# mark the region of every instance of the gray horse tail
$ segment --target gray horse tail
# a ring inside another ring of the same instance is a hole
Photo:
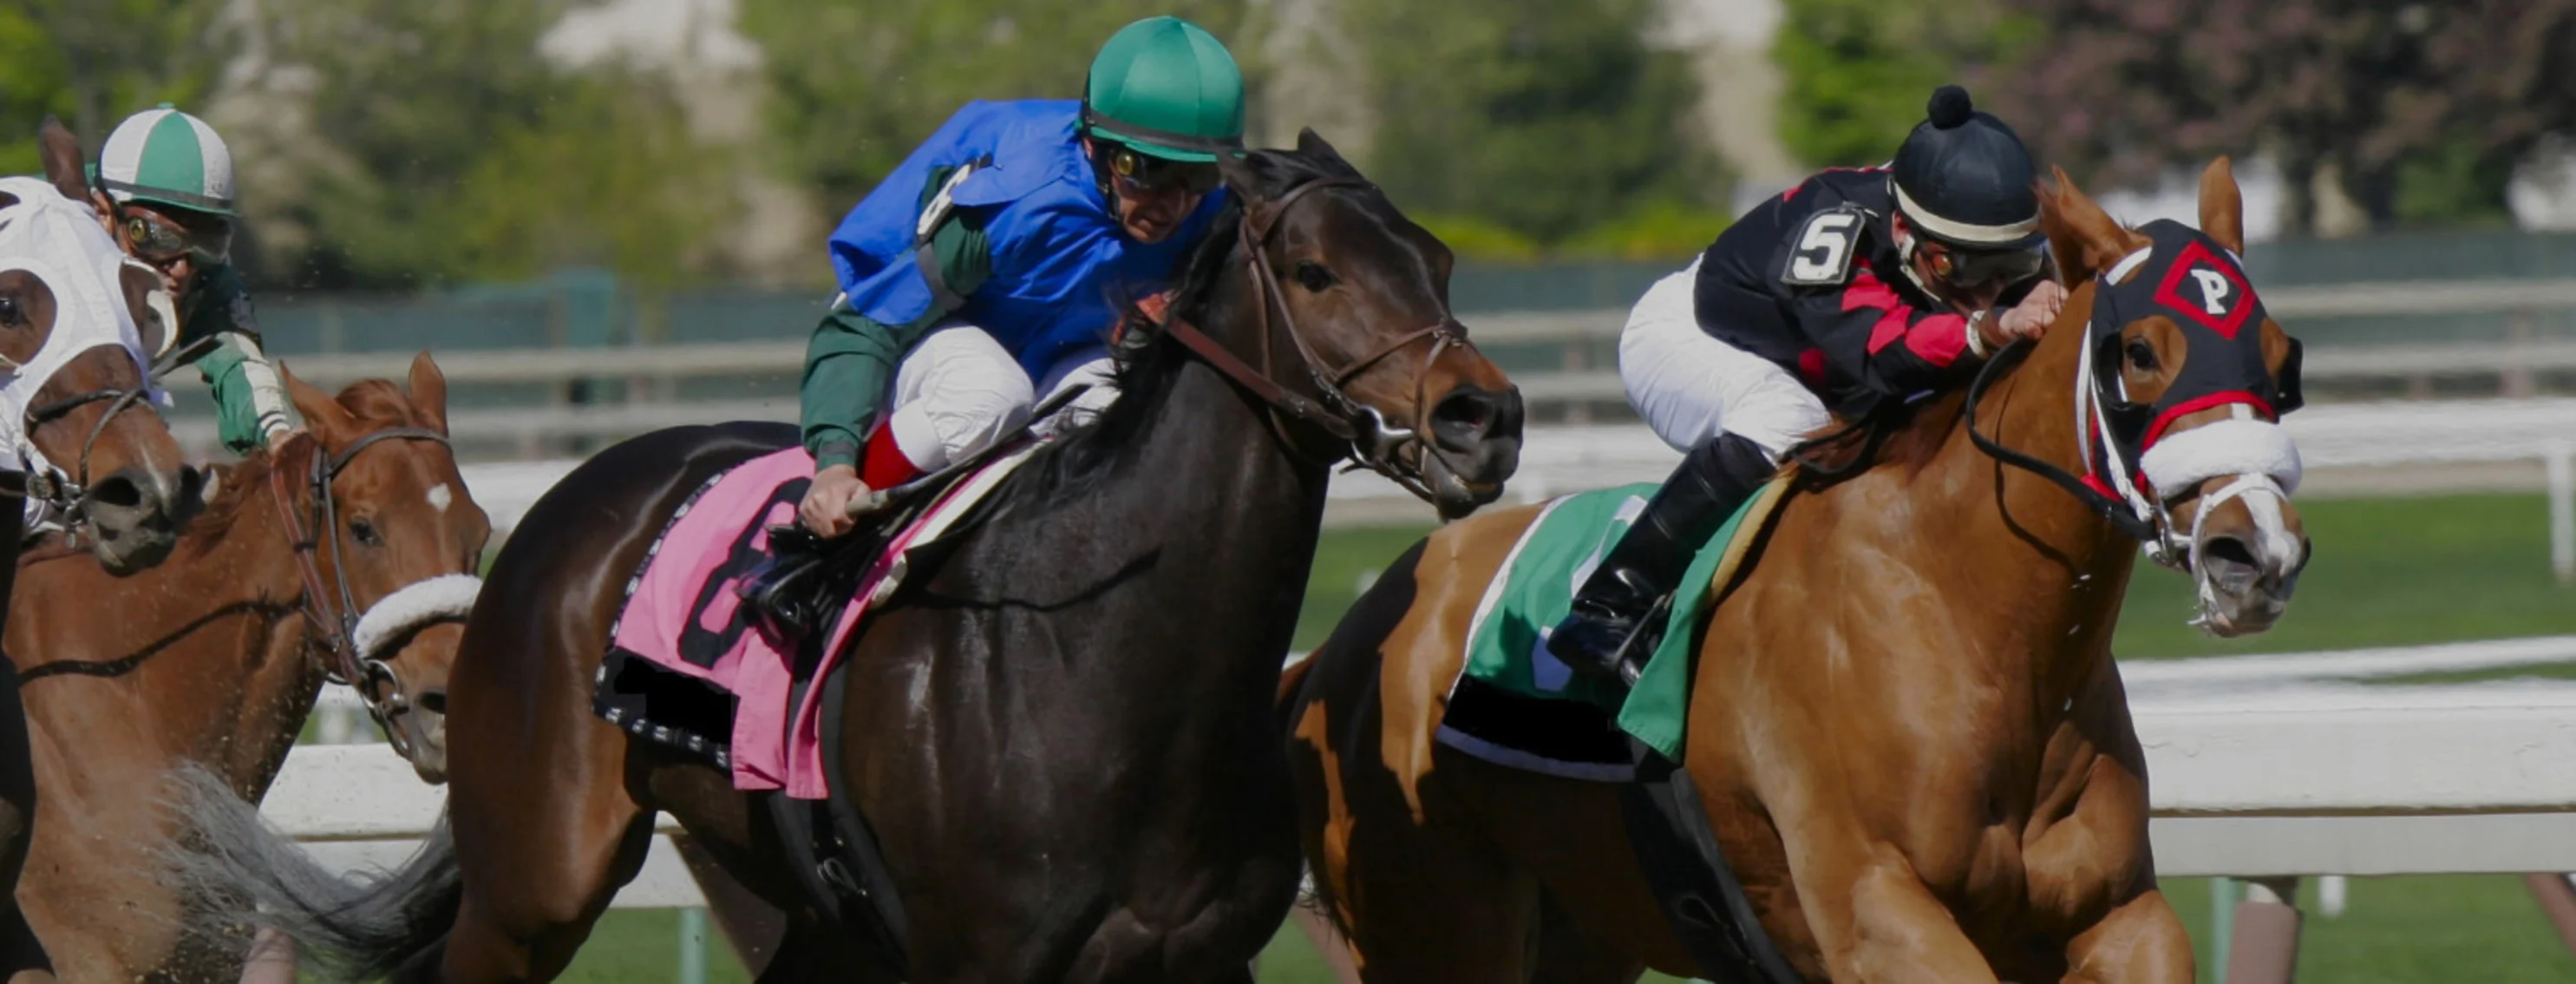
[[[462,900],[462,879],[447,818],[443,814],[416,853],[396,870],[344,879],[323,868],[299,846],[263,823],[256,806],[241,799],[226,780],[192,764],[176,777],[178,815],[189,819],[189,836],[170,851],[170,864],[182,888],[195,900],[190,931],[238,940],[248,926],[270,927],[293,938],[325,980],[434,980]]]

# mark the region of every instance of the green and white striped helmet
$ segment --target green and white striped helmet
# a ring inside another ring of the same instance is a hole
[[[109,136],[96,167],[99,185],[117,202],[147,201],[223,216],[233,215],[234,171],[231,156],[222,138],[202,120],[164,104],[125,119]]]

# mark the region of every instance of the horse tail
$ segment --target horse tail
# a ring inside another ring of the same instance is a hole
[[[189,818],[188,837],[172,850],[171,867],[195,903],[190,931],[238,941],[244,926],[270,927],[294,939],[329,980],[433,981],[462,901],[463,883],[449,822],[443,814],[412,857],[393,871],[344,879],[321,866],[297,844],[262,823],[256,806],[240,798],[227,780],[192,764],[179,774],[179,815]]]

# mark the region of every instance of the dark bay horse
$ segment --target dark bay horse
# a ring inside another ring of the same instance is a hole
[[[29,541],[28,512],[40,509],[44,535],[64,553],[84,544],[97,569],[124,574],[148,568],[168,555],[177,533],[198,506],[198,482],[163,420],[149,406],[148,359],[176,329],[161,320],[166,306],[158,272],[124,257],[89,203],[81,144],[60,122],[48,118],[38,137],[45,178],[0,179],[0,369],[0,508],[0,609],[15,586],[18,556]],[[0,889],[15,885],[23,866],[38,801],[17,678],[0,671]],[[46,957],[13,901],[0,908],[0,972],[14,982],[52,979]],[[85,607],[87,618],[113,619],[113,612]]]
[[[255,802],[279,771],[331,666],[342,582],[357,610],[387,624],[389,662],[412,679],[414,694],[442,686],[464,616],[462,606],[404,603],[474,572],[491,526],[465,487],[445,441],[444,381],[425,354],[412,364],[409,395],[389,381],[368,379],[333,397],[280,372],[309,433],[272,455],[258,451],[224,472],[208,508],[161,566],[119,580],[71,559],[31,561],[12,605],[5,646],[23,683],[41,799],[30,864],[17,889],[19,903],[61,975],[77,981],[234,980],[242,969],[238,941],[191,941],[183,931],[189,901],[163,871],[159,851],[186,823],[166,807],[175,773],[200,766],[235,793]],[[317,463],[333,502],[326,512],[313,499]],[[324,592],[315,598],[301,568],[309,555]],[[325,538],[342,541],[305,552],[297,544]]]
[[[1502,373],[1467,345],[1445,302],[1451,256],[1311,132],[1294,152],[1259,152],[1223,167],[1237,204],[1185,266],[1172,320],[1142,337],[1120,370],[1121,398],[1089,426],[1040,452],[993,495],[992,512],[863,631],[849,660],[841,783],[867,814],[909,914],[910,981],[1241,981],[1293,898],[1300,872],[1283,757],[1267,722],[1318,534],[1330,464],[1352,452],[1415,483],[1448,515],[1494,499],[1518,460],[1520,400]],[[406,868],[366,890],[244,863],[235,871],[311,951],[340,959],[350,975],[461,981],[550,980],[562,971],[614,894],[643,860],[656,810],[669,812],[733,876],[788,915],[790,931],[762,980],[887,980],[883,962],[851,929],[816,919],[757,797],[734,791],[727,775],[630,736],[590,713],[590,695],[626,581],[675,507],[715,471],[795,442],[790,427],[729,425],[664,431],[607,449],[541,498],[498,556],[449,681],[451,830]],[[217,853],[258,857],[257,830],[208,811]]]
[[[1919,406],[1868,470],[1834,484],[1810,475],[1783,500],[1759,562],[1729,586],[1701,634],[1683,761],[1763,928],[1798,976],[1839,981],[2191,981],[2191,944],[2157,886],[2147,836],[2146,771],[2109,644],[2140,541],[2110,517],[2133,503],[2096,491],[2094,500],[1979,447],[1976,434],[2075,485],[2111,429],[2079,393],[2122,394],[2122,407],[2156,407],[2213,377],[2242,388],[2223,398],[2182,399],[2148,426],[2142,488],[2157,547],[2199,580],[2202,622],[2225,635],[2263,631],[2283,612],[2308,548],[2281,481],[2247,463],[2296,461],[2259,395],[2276,386],[2285,411],[2295,393],[2294,342],[2269,318],[2187,333],[2180,306],[2095,306],[2096,295],[2181,290],[2230,317],[2257,310],[2237,268],[2170,223],[2151,236],[2116,224],[2060,172],[2042,220],[2066,282],[2083,284],[2023,363],[1999,362],[1980,403],[1956,394]],[[1281,719],[1316,884],[1366,981],[1628,981],[1646,968],[1702,976],[1651,895],[1624,823],[1617,785],[1524,772],[1471,757],[1433,739],[1463,659],[1470,615],[1537,507],[1484,514],[1433,533],[1360,600],[1327,644],[1283,682]],[[2207,239],[2241,253],[2239,193],[2223,158],[2204,173],[2199,209]],[[2117,374],[2097,390],[2078,385],[2088,371]]]

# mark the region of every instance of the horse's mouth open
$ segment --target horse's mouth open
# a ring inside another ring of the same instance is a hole
[[[1472,476],[1452,466],[1450,454],[1427,454],[1421,470],[1423,483],[1429,491],[1432,504],[1444,522],[1461,518],[1500,498],[1505,490],[1505,482],[1517,467],[1518,440],[1498,440],[1488,444],[1508,444],[1508,447],[1488,447],[1473,456]]]

